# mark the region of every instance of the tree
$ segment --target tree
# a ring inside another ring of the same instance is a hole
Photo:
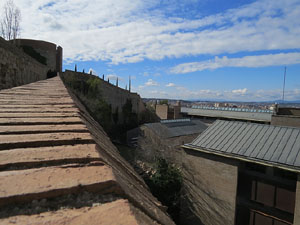
[[[20,8],[17,8],[13,1],[14,0],[7,0],[7,1],[4,6],[3,11],[3,16],[0,21],[1,35],[4,39],[9,40],[13,40],[20,36],[20,27],[21,13],[19,9]]]
[[[159,103],[161,105],[165,104],[168,105],[168,100],[160,100]]]

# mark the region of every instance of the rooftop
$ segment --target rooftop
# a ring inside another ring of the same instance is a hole
[[[192,143],[184,145],[183,147],[212,154],[249,161],[276,166],[282,168],[300,172],[300,128],[267,125],[242,122],[217,120],[211,126],[195,139]]]
[[[149,128],[152,129],[157,135],[163,138],[168,138],[181,136],[194,134],[203,132],[207,127],[207,125],[202,122],[201,121],[196,119],[192,120],[188,119],[178,119],[176,120],[162,120],[161,122],[144,124]]]
[[[269,110],[263,110],[247,109],[237,108],[215,107],[198,107],[194,106],[193,108],[181,107],[181,113],[187,113],[188,115],[199,116],[218,118],[236,119],[243,120],[252,121],[269,122],[271,121],[272,115],[273,112]]]

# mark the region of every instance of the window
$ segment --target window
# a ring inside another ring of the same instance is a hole
[[[279,209],[287,212],[294,213],[295,203],[295,201],[296,193],[292,191],[278,187],[276,191],[276,202],[275,207]]]
[[[271,207],[274,206],[275,200],[274,202],[275,190],[275,186],[268,184],[260,182],[257,181],[256,184],[256,199],[254,199],[258,202]]]

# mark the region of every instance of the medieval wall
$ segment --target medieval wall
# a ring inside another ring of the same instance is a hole
[[[62,72],[62,49],[59,45],[57,48],[56,44],[44,41],[39,40],[23,39],[18,39],[13,41],[15,45],[20,46],[29,46],[33,48],[36,51],[47,59],[47,66],[53,71]]]
[[[206,154],[196,151],[186,149],[184,151],[182,163],[183,181],[183,197],[181,210],[182,218],[184,219],[183,224],[227,225],[231,225],[235,224],[235,215],[236,199],[238,175],[238,162],[228,159]]]
[[[112,84],[100,78],[99,79],[101,83],[101,90],[102,96],[105,101],[112,106],[112,110],[114,113],[117,108],[121,114],[122,106],[126,103],[127,99],[131,99],[132,103],[132,111],[138,114],[138,116],[141,112],[145,111],[145,107],[140,96],[136,93],[132,93],[127,90],[123,89]],[[96,77],[93,75],[67,70],[61,75],[66,79],[71,77],[73,76],[80,80],[87,80],[92,77]]]
[[[46,79],[47,75],[48,67],[41,64],[34,59],[27,55],[21,50],[16,47],[11,43],[6,41],[0,37],[0,90],[10,88],[21,85],[26,84],[40,80]]]

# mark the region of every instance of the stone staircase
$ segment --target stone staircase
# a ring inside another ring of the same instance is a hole
[[[0,91],[0,224],[129,224],[174,224],[165,211],[164,207],[152,196],[144,182],[118,153],[99,124],[91,118],[82,104],[67,90],[59,76],[46,80],[40,81],[26,85]]]

